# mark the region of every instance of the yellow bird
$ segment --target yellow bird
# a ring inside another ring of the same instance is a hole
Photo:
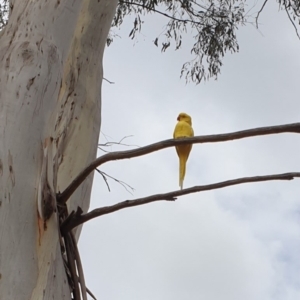
[[[191,118],[188,114],[184,113],[180,113],[177,119],[178,123],[176,124],[175,129],[173,134],[173,138],[175,139],[179,138],[192,137],[194,136],[194,132],[192,126],[192,122]],[[179,158],[179,185],[182,190],[183,185],[183,181],[185,176],[186,167],[186,163],[188,159],[192,147],[192,143],[191,145],[184,145],[176,146],[176,150]]]

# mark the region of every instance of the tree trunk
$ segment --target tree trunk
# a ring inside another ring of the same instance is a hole
[[[51,211],[55,193],[64,190],[71,181],[89,162],[95,158],[100,127],[102,68],[102,58],[107,36],[117,4],[117,0],[13,0],[10,19],[5,29],[1,32],[0,51],[0,206],[0,300],[57,299],[70,299],[70,291],[60,251],[57,216]],[[86,212],[88,208],[92,181],[91,175],[76,191],[68,202],[69,212],[79,206]]]

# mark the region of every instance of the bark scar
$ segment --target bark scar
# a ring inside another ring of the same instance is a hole
[[[53,184],[53,155],[52,157],[53,138],[50,137],[45,140],[43,147],[43,159],[39,185],[38,192],[38,208],[39,216],[44,222],[44,229],[47,230],[46,222],[52,215],[56,208],[56,199],[55,192]],[[41,228],[38,229],[42,232]]]
[[[28,91],[33,84],[35,79],[35,78],[36,77],[33,77],[29,79],[27,84],[26,87]]]
[[[9,172],[9,176],[11,180],[12,184],[12,186],[15,186],[15,177],[13,169],[13,158],[9,150],[8,157]]]
[[[3,164],[1,158],[0,160],[0,176],[4,175],[3,174]]]

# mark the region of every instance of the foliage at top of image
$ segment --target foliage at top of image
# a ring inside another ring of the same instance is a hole
[[[184,37],[192,34],[194,41],[190,51],[192,56],[192,59],[184,63],[181,70],[181,77],[185,78],[187,82],[191,81],[197,83],[210,78],[217,78],[221,70],[223,58],[227,52],[233,53],[239,51],[239,46],[236,34],[239,27],[248,23],[252,24],[258,27],[258,19],[270,0],[260,0],[256,1],[242,0],[126,0],[119,0],[116,13],[112,23],[112,28],[121,26],[126,16],[134,16],[133,26],[128,36],[133,40],[139,32],[140,33],[144,24],[142,18],[147,14],[158,14],[166,19],[166,24],[161,32],[154,39],[154,45],[158,47],[164,52],[170,48],[177,50],[183,45]],[[298,27],[300,23],[300,0],[276,0],[279,6],[279,9],[284,11],[294,28],[299,39]],[[4,28],[7,23],[9,11],[9,0],[0,0],[0,31]],[[112,43],[114,36],[113,30],[108,36],[107,43],[108,46]]]
[[[220,74],[222,63],[222,59],[227,52],[233,53],[239,51],[239,46],[236,35],[238,28],[247,23],[258,27],[258,18],[267,4],[268,0],[263,1],[231,0],[126,0],[119,0],[117,11],[111,27],[120,27],[125,17],[130,15],[134,15],[134,20],[133,27],[129,34],[132,39],[141,31],[143,23],[142,17],[147,14],[156,13],[166,18],[167,22],[162,33],[159,34],[154,40],[154,44],[159,47],[163,53],[171,46],[176,50],[180,49],[184,41],[185,36],[192,33],[194,40],[191,50],[192,59],[183,64],[181,71],[181,77],[185,77],[186,81],[191,81],[199,84],[203,79],[216,78]],[[277,0],[280,10],[284,10],[295,29],[298,36],[299,37],[295,22],[299,23],[300,17],[300,0]],[[108,39],[108,46],[113,40],[112,32]]]
[[[159,14],[167,19],[167,23],[162,34],[155,38],[154,44],[161,47],[161,51],[165,51],[171,46],[177,50],[182,46],[184,36],[188,33],[192,32],[194,40],[191,50],[193,59],[183,65],[181,72],[181,76],[185,76],[186,80],[199,83],[203,79],[207,79],[211,77],[216,77],[220,73],[220,69],[222,65],[222,59],[227,51],[236,52],[239,48],[236,36],[236,31],[239,25],[243,25],[245,21],[245,0],[212,0],[206,1],[184,0],[130,0],[126,1],[120,0],[118,5],[116,14],[113,21],[112,27],[117,27],[121,26],[125,16],[135,14],[134,26],[129,35],[132,39],[140,31],[143,23],[141,19],[144,14],[151,13]]]

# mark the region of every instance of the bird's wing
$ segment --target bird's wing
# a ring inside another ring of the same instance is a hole
[[[173,134],[173,138],[187,137],[191,137],[195,135],[194,134],[192,127],[186,122],[184,121],[180,121],[176,124],[175,129]]]

